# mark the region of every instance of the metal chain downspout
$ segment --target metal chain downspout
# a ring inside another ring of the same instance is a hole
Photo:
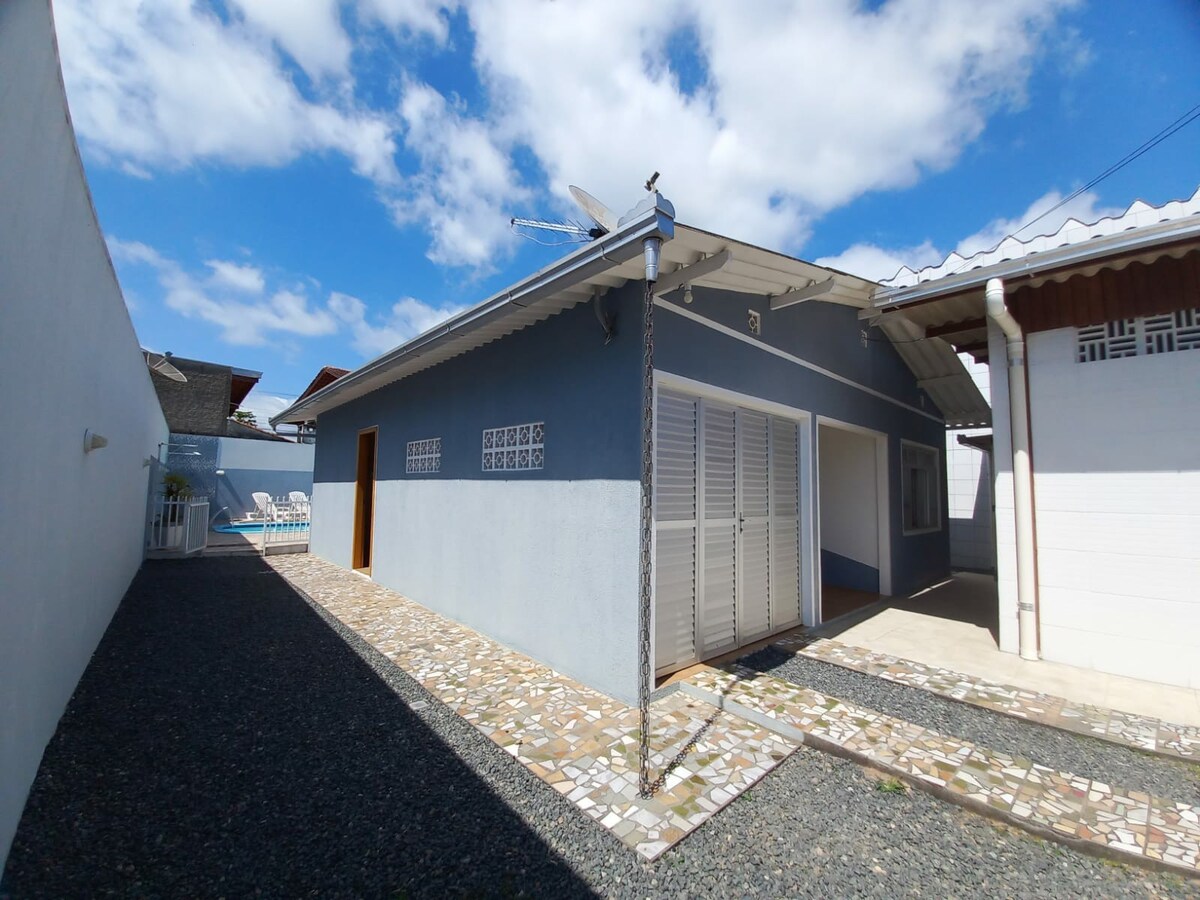
[[[653,484],[654,346],[653,320],[654,282],[647,281],[645,286],[644,315],[644,345],[642,399],[642,460],[641,483],[639,625],[639,698],[640,732],[639,757],[640,768],[639,795],[643,798],[649,798],[654,792],[650,769],[649,730],[649,706],[652,680],[650,643],[651,637],[651,595],[653,522],[652,499]]]

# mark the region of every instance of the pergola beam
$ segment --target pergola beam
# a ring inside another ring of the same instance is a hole
[[[770,299],[770,306],[771,310],[777,310],[823,296],[829,293],[835,287],[835,279],[831,278],[820,282],[815,281],[804,287],[791,290]]]
[[[670,292],[686,284],[697,280],[720,270],[732,260],[732,252],[727,249],[683,267],[661,277],[654,286],[654,292],[657,297]]]

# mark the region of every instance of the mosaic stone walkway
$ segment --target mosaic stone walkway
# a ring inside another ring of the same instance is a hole
[[[1136,792],[1126,792],[1089,778],[1058,772],[1025,759],[1002,754],[766,675],[734,663],[721,669],[702,668],[682,682],[683,692],[737,712],[817,748],[842,755],[905,779],[944,798],[1079,849],[1106,851],[1106,855],[1154,864],[1192,875],[1200,874],[1200,808]]]
[[[661,788],[647,801],[637,797],[639,727],[637,710],[615,701],[364,578],[306,554],[268,557],[267,564],[418,681],[423,687],[641,856],[651,861],[755,783],[797,748],[800,742],[677,691],[652,706],[651,742],[653,771],[667,773]]]
[[[796,634],[780,640],[772,646],[795,653],[1007,715],[1149,752],[1200,762],[1200,727],[1168,723],[1159,719],[1071,701],[1055,696],[1027,690],[826,639]]]

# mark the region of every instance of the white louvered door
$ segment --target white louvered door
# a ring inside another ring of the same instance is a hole
[[[801,562],[798,424],[794,420],[728,405],[661,388],[657,400],[655,462],[655,668],[660,674],[723,653],[799,622]]]
[[[770,598],[772,631],[798,624],[800,620],[800,579],[801,575],[798,424],[793,420],[772,416],[770,420]]]
[[[677,668],[697,660],[695,601],[696,590],[697,432],[697,399],[663,390],[658,393],[656,419],[655,468],[655,668],[659,671]]]
[[[764,636],[771,630],[770,599],[770,548],[769,421],[767,415],[739,408],[737,416],[738,587],[737,622],[738,644],[745,644]]]
[[[702,561],[700,616],[702,627],[699,642],[702,659],[736,647],[738,638],[736,616],[737,582],[737,525],[736,432],[736,414],[733,408],[700,400],[703,427],[701,447],[703,512],[701,523]]]

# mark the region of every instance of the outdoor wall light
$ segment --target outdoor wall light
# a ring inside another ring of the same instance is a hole
[[[683,302],[686,304],[693,304],[693,296],[691,284],[685,284],[683,291]]]
[[[84,437],[84,450],[85,454],[97,449],[100,449],[108,445],[108,439],[104,436],[94,432],[90,429],[86,429]]]

